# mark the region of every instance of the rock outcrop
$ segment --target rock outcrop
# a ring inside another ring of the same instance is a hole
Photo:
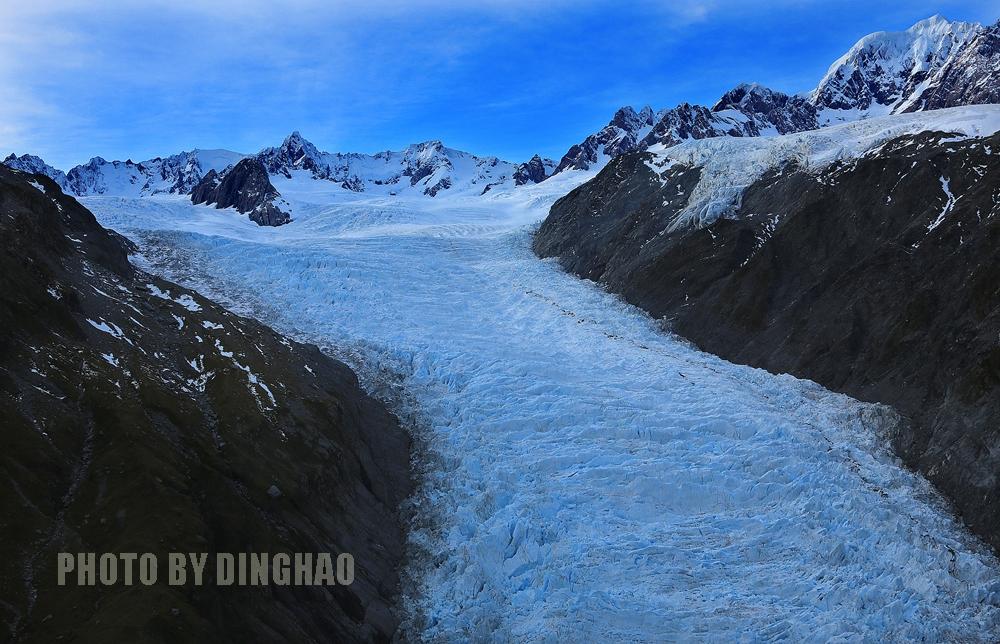
[[[0,258],[0,422],[4,448],[0,452],[0,535],[0,617],[6,639],[29,642],[74,641],[286,641],[390,641],[398,625],[394,605],[405,540],[398,507],[410,491],[409,438],[386,408],[362,392],[352,371],[312,346],[292,342],[257,322],[234,315],[193,292],[137,270],[128,262],[129,241],[101,227],[90,213],[48,178],[0,168],[0,232],[5,242]],[[209,567],[207,585],[168,586],[164,570],[154,586],[57,586],[56,552],[151,552],[165,565],[167,552],[351,552],[356,562],[354,583],[340,586],[218,586]]]
[[[513,176],[515,185],[536,184],[541,182],[551,175],[555,163],[549,159],[543,159],[536,153],[529,161],[519,164],[514,171]]]
[[[281,196],[270,182],[267,170],[262,162],[255,158],[246,158],[220,174],[211,169],[191,191],[192,204],[214,204],[217,209],[232,207],[241,213],[247,214],[253,221],[262,226],[279,226],[291,221],[290,215],[279,208],[274,202]]]

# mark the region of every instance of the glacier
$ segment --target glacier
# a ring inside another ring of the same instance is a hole
[[[296,219],[282,228],[260,227],[232,211],[192,205],[179,195],[80,198],[101,222],[138,242],[145,266],[348,361],[368,389],[394,402],[422,446],[421,489],[411,503],[411,553],[402,602],[408,636],[429,641],[773,641],[990,641],[1000,629],[1000,566],[992,554],[963,528],[927,481],[904,468],[885,446],[896,417],[891,410],[826,391],[814,383],[729,363],[693,348],[633,306],[531,254],[529,235],[554,200],[593,174],[569,170],[539,184],[475,198],[460,195],[441,200],[355,195],[324,181],[278,177],[274,184],[291,205]]]

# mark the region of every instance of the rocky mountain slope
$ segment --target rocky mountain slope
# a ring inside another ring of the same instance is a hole
[[[892,439],[897,452],[950,496],[966,523],[1000,549],[1000,453],[995,419],[1000,411],[1000,357],[996,342],[1000,329],[1000,133],[1000,106],[977,106],[885,117],[769,139],[718,139],[690,141],[676,147],[617,157],[593,179],[557,202],[535,237],[534,250],[542,257],[557,257],[565,268],[621,294],[703,348],[731,360],[804,377],[859,398],[894,405],[907,419]]]
[[[740,137],[773,136],[888,114],[973,104],[993,103],[1000,100],[1000,23],[987,27],[932,16],[901,32],[878,32],[862,38],[842,57],[836,60],[814,90],[808,94],[792,96],[755,84],[742,84],[729,91],[712,108],[686,103],[656,112],[648,106],[637,112],[631,107],[621,108],[604,128],[568,149],[554,172],[599,167],[620,154],[644,150],[653,145],[671,146],[685,140],[725,136]]]
[[[196,294],[135,269],[128,261],[129,242],[98,225],[92,214],[45,176],[0,168],[0,233],[6,242],[0,258],[0,406],[4,447],[0,454],[3,560],[0,564],[1,614],[5,637],[18,641],[388,641],[398,624],[392,609],[405,540],[397,508],[410,489],[408,438],[393,416],[361,390],[352,371],[310,346],[294,343],[258,323],[234,315]],[[356,580],[349,586],[305,587],[168,586],[164,580],[151,587],[55,585],[56,552],[157,552],[165,562],[165,552],[350,552],[356,559]]]

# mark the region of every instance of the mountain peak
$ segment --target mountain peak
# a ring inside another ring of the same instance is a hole
[[[42,159],[36,155],[25,154],[19,157],[16,154],[12,153],[2,161],[2,164],[13,169],[32,174],[41,174],[47,176],[60,185],[61,188],[66,189],[66,176],[63,171],[56,169],[49,165]]]
[[[906,30],[909,32],[922,32],[930,30],[941,29],[946,27],[949,28],[952,26],[952,22],[940,14],[935,14],[927,18],[919,21]]]
[[[728,109],[737,109],[742,111],[748,109],[752,112],[765,112],[784,105],[788,100],[788,95],[772,89],[758,83],[740,83],[722,96],[712,108],[713,113]]]
[[[905,101],[921,84],[938,72],[952,53],[960,48],[983,28],[977,23],[951,22],[939,15],[934,15],[915,24],[905,31],[872,33],[862,38],[843,56],[833,63],[810,97],[819,109],[834,110],[833,120],[843,120],[836,112],[876,109],[880,113],[888,113]]]

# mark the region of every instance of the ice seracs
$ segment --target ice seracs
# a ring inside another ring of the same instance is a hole
[[[649,167],[659,174],[677,165],[698,169],[701,175],[684,208],[670,224],[670,230],[686,227],[706,227],[721,217],[732,217],[739,205],[743,190],[770,170],[775,170],[790,162],[816,172],[835,162],[849,162],[898,137],[923,132],[943,132],[951,134],[955,140],[989,135],[1000,130],[1000,105],[974,105],[910,114],[892,115],[846,123],[821,129],[773,137],[717,137],[701,140],[688,140],[673,146],[657,145],[650,148]]]

